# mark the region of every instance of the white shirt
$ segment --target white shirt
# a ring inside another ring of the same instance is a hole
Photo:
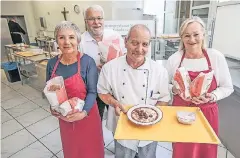
[[[99,78],[97,87],[100,94],[110,94],[123,105],[127,105],[148,104],[155,105],[159,101],[168,102],[170,99],[170,95],[168,89],[168,74],[166,69],[162,66],[149,58],[145,58],[145,63],[137,69],[134,69],[126,63],[126,54],[109,62],[102,67]],[[152,141],[125,140],[118,140],[119,143],[125,147],[130,148],[136,152],[138,147],[142,147],[152,142]],[[109,105],[107,123],[107,127],[110,131],[115,132],[117,124],[118,118],[115,114],[115,109]],[[151,99],[151,91],[153,91],[154,98],[158,98],[158,100]]]
[[[90,35],[88,31],[86,31],[81,35],[80,50],[81,52],[87,54],[94,59],[97,66],[100,65],[100,52],[97,41]],[[127,53],[126,52],[126,50],[123,38],[121,36],[118,32],[108,29],[104,29],[103,37],[103,41],[104,39],[108,39],[109,37],[114,35],[115,36],[119,37],[120,41],[120,47],[123,54]]]
[[[206,49],[207,53],[217,82],[217,89],[215,89],[212,93],[216,94],[217,100],[218,100],[222,99],[228,96],[234,91],[230,73],[229,70],[226,60],[223,54],[220,52],[216,50],[212,49]],[[208,70],[208,66],[206,58],[194,59],[190,59],[184,58],[184,59],[181,66],[185,67],[188,71],[196,71],[194,72]],[[183,55],[183,51],[179,51],[170,56],[169,58],[166,65],[166,69],[168,70],[169,78],[170,84],[176,71],[180,63],[182,55]],[[172,89],[172,84],[169,85],[170,89]]]

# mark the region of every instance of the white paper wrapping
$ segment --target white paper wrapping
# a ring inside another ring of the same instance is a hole
[[[119,37],[115,36],[112,36],[107,39],[103,39],[105,40],[98,42],[98,44],[100,52],[100,60],[102,64],[104,64],[109,61],[122,55],[122,53],[120,47],[120,41]]]
[[[181,98],[188,101],[192,99],[194,97],[198,97],[206,94],[208,91],[210,87],[213,77],[214,72],[212,71],[208,73],[205,73],[201,72],[191,83],[191,80],[187,71],[184,67],[179,67],[181,68],[178,68],[173,78],[172,84],[181,92],[180,95]]]
[[[192,82],[191,84],[190,91],[192,97],[198,97],[207,93],[210,87],[213,77],[213,71],[212,71],[208,73],[205,73],[201,72]]]
[[[181,68],[178,68],[174,76],[173,81],[172,81],[174,86],[179,90],[180,90],[180,94],[181,98],[183,98],[185,100],[189,100],[191,97],[190,92],[190,88],[191,80],[187,71],[184,67],[179,67]]]
[[[73,110],[77,110],[82,111],[83,107],[85,103],[84,101],[76,97],[75,97],[73,98],[72,98],[66,101],[60,105],[57,111],[58,111],[64,116],[65,116]]]
[[[48,81],[47,82],[45,87],[43,91],[53,110],[56,110],[60,104],[64,102],[68,99],[67,96],[66,90],[64,84],[64,80],[62,76],[58,76],[53,78]],[[53,91],[49,91],[49,87],[52,85],[58,85],[60,86],[60,90]]]

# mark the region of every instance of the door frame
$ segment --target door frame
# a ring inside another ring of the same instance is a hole
[[[211,35],[210,35],[212,40],[210,41],[209,42],[210,49],[212,47],[213,39],[214,34],[215,24],[217,13],[218,8],[221,7],[225,6],[232,5],[240,4],[240,1],[226,1],[228,2],[224,1],[226,2],[219,2],[215,4],[217,5],[213,6],[213,9],[215,9],[215,13],[213,14],[212,15],[212,22]]]
[[[206,4],[197,6],[193,6],[193,0],[191,0],[190,9],[190,17],[192,17],[192,14],[193,10],[200,9],[208,8],[209,9],[208,12],[208,19],[206,25],[205,35],[206,39],[206,46],[211,48],[212,44],[212,35],[214,27],[215,20],[216,14],[216,12],[218,1],[214,0],[215,1],[209,0],[209,4]]]
[[[23,20],[23,24],[20,24],[20,25],[24,30],[26,33],[27,34],[23,35],[24,41],[25,39],[26,44],[29,44],[30,42],[28,35],[28,32],[26,24],[25,16],[23,15],[1,15],[1,18],[6,18],[8,23],[9,19],[9,18],[16,17],[17,19],[18,20],[18,18],[22,18]],[[16,22],[20,23],[18,21]]]

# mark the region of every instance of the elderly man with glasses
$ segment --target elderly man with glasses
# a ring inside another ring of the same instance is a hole
[[[101,50],[99,47],[99,43],[108,41],[108,43],[110,38],[111,40],[111,37],[117,37],[118,41],[118,46],[122,54],[125,54],[126,52],[124,41],[120,34],[115,31],[108,29],[104,29],[104,12],[102,7],[98,5],[94,5],[90,7],[88,7],[85,11],[84,17],[85,19],[85,23],[87,30],[81,36],[80,51],[83,53],[87,54],[93,58],[94,59],[100,73],[101,67],[102,67],[104,63],[100,61]],[[104,110],[106,105],[101,99],[97,97],[97,100],[99,111],[101,118],[102,118]]]

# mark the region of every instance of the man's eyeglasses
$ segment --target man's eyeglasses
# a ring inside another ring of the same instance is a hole
[[[102,21],[103,19],[103,17],[99,17],[95,18],[92,18],[84,19],[92,22],[94,22],[95,20],[99,21]]]

